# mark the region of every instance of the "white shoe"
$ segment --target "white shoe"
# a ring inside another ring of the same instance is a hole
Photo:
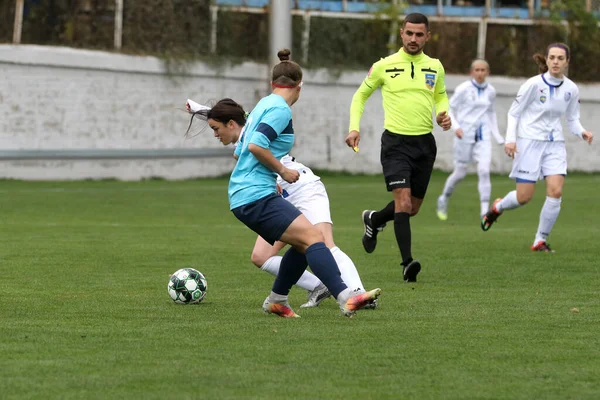
[[[309,308],[316,307],[324,300],[332,296],[326,286],[322,282],[313,290],[308,292],[307,302],[301,305],[300,308]]]
[[[445,221],[448,219],[447,210],[447,202],[445,198],[446,197],[442,195],[438,197],[437,202],[437,215],[440,220]]]
[[[355,313],[358,310],[365,307],[369,303],[371,303],[377,299],[381,293],[381,289],[377,288],[354,296],[349,298],[343,305],[339,305],[343,315],[347,317],[352,317]]]
[[[282,303],[271,303],[268,296],[263,303],[262,307],[264,312],[270,314],[275,314],[281,317],[286,318],[300,318],[300,316],[296,314],[290,306],[288,302],[286,301]]]

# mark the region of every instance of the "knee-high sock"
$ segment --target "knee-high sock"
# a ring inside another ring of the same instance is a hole
[[[321,282],[318,278],[308,271],[304,271],[304,272],[295,285],[306,290],[311,291],[321,284]],[[276,277],[279,271],[282,258],[281,256],[272,256],[262,265],[260,269],[273,275]]]
[[[355,265],[349,256],[336,246],[331,249],[331,252],[336,261],[341,275],[341,278],[350,290],[357,290],[361,291],[364,290],[364,287],[358,272]]]
[[[468,165],[466,163],[456,162],[455,167],[452,173],[448,177],[445,184],[442,194],[446,199],[450,197],[457,184],[463,179],[464,179],[467,173],[467,169]]]
[[[287,296],[291,288],[299,279],[305,271],[308,264],[306,256],[292,247],[290,247],[286,252],[282,258],[279,271],[273,284],[272,291],[274,293],[281,296]]]
[[[325,285],[333,296],[337,299],[339,294],[347,288],[347,285],[342,281],[339,269],[335,260],[331,252],[322,241],[308,247],[306,251],[306,258],[313,272]]]
[[[411,245],[411,238],[410,217],[409,213],[404,212],[400,212],[394,214],[394,230],[397,242],[401,253],[402,259],[402,265],[406,266],[409,263],[413,260],[412,256]]]
[[[561,198],[555,198],[547,197],[541,210],[539,224],[534,243],[535,244],[540,241],[546,241],[551,232],[554,225],[559,215],[561,207]]]
[[[394,220],[395,206],[394,201],[389,202],[382,210],[374,212],[371,217],[371,220],[375,228],[380,227],[384,225],[388,222]]]
[[[522,206],[517,200],[517,195],[516,190],[510,192],[500,201],[496,207],[499,212],[516,208]]]
[[[489,203],[491,191],[491,185],[490,176],[489,165],[481,166],[483,165],[478,165],[477,171],[478,175],[478,189],[480,197],[480,202],[481,206],[480,211],[480,215],[484,215],[488,211],[489,207]]]

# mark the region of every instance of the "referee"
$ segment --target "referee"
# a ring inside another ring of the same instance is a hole
[[[387,189],[393,193],[393,201],[380,211],[365,210],[362,215],[365,230],[362,241],[367,254],[373,252],[377,242],[377,235],[389,221],[394,221],[394,231],[402,258],[404,282],[416,282],[422,264],[412,256],[410,218],[417,214],[425,196],[436,157],[437,149],[435,140],[432,134],[434,109],[437,124],[445,130],[451,129],[451,120],[447,113],[449,105],[444,79],[445,73],[441,62],[424,54],[423,49],[430,36],[428,17],[419,13],[413,13],[406,16],[400,30],[403,46],[398,52],[373,64],[366,78],[354,95],[351,103],[349,133],[346,139],[347,146],[357,149],[360,141],[359,125],[366,101],[377,88],[381,87],[385,118],[381,144],[381,162]]]

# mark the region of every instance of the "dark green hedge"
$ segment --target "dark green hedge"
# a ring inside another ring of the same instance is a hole
[[[269,14],[253,14],[222,11],[218,12],[217,39],[217,56],[210,54],[210,0],[125,0],[123,28],[123,52],[133,54],[148,54],[165,58],[173,64],[198,59],[215,63],[227,60],[234,62],[251,61],[266,63],[269,58]],[[488,25],[486,53],[493,74],[511,76],[532,76],[538,71],[531,57],[534,52],[544,52],[547,44],[556,41],[566,41],[572,47],[572,57],[569,75],[577,81],[595,81],[600,79],[596,60],[600,58],[600,35],[596,19],[584,10],[580,0],[556,0],[553,11],[554,19],[568,19],[568,30],[563,25],[543,23],[529,26]],[[55,45],[108,50],[113,51],[114,0],[92,0],[85,2],[70,0],[26,0],[26,14],[23,27],[23,43]],[[367,70],[372,63],[388,54],[390,21],[377,18],[368,20],[313,17],[310,21],[310,34],[308,59],[303,66],[315,68],[328,68],[335,73],[345,70]],[[426,54],[441,59],[448,73],[467,73],[471,61],[477,54],[478,23],[434,22],[431,26],[432,37],[426,48]],[[14,14],[14,0],[0,1],[0,42],[11,42]],[[302,41],[304,19],[295,15],[292,20],[293,36],[292,53],[296,62],[302,59]]]

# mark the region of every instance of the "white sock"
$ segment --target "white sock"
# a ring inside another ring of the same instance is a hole
[[[306,290],[311,291],[321,284],[321,282],[318,278],[308,271],[305,271],[296,284],[296,285]],[[278,274],[280,267],[282,256],[272,256],[261,266],[261,270],[269,273],[275,276]]]
[[[357,270],[353,262],[348,255],[347,255],[340,249],[336,246],[331,249],[331,252],[339,268],[342,279],[349,289],[353,291],[356,290],[364,291],[364,287]]]
[[[557,219],[560,212],[562,198],[555,198],[547,197],[541,210],[539,224],[534,243],[535,246],[539,241],[546,241]]]
[[[512,209],[517,208],[521,206],[522,205],[518,203],[516,190],[510,192],[500,201],[496,207],[499,212]]]
[[[342,307],[345,305],[349,298],[355,295],[348,287],[341,292],[339,294],[336,300],[337,300],[339,305]]]
[[[447,199],[450,197],[457,184],[466,177],[468,165],[465,163],[456,162],[455,167],[453,171],[446,181],[442,194]]]
[[[489,201],[481,201],[480,205],[480,216],[482,217],[486,214],[489,209]]]
[[[269,294],[268,298],[271,303],[283,303],[287,302],[288,298],[288,296],[286,295],[281,295],[271,291],[270,296]]]
[[[489,168],[484,168],[479,165],[477,170],[478,176],[478,189],[480,197],[481,211],[481,217],[489,210],[489,202],[491,191],[491,183],[490,179]]]

